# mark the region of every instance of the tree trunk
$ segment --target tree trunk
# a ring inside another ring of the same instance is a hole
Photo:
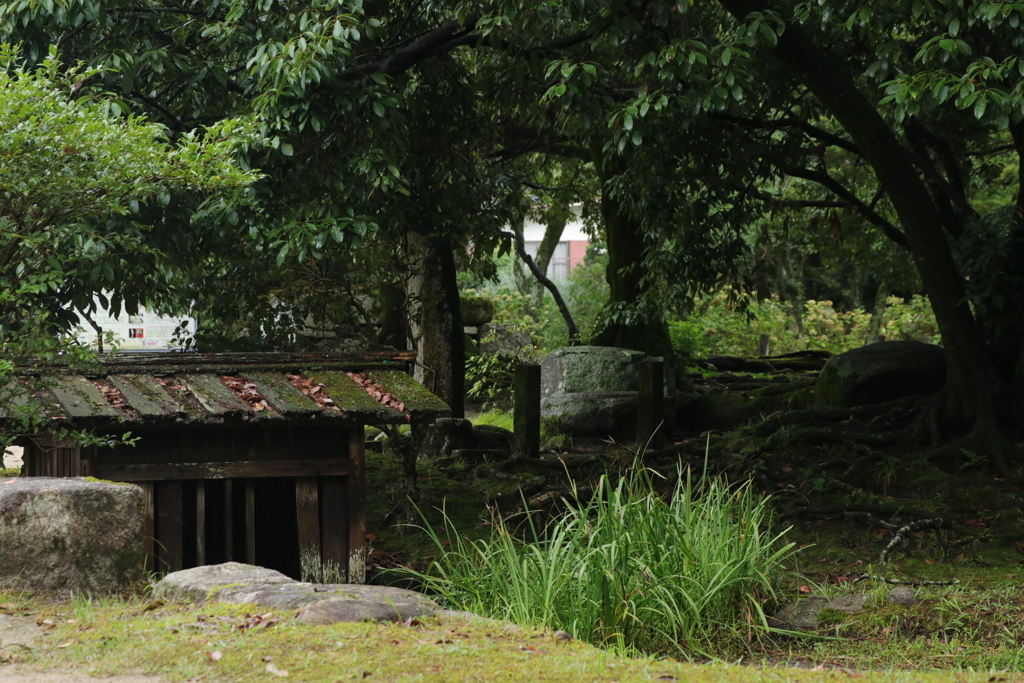
[[[982,332],[967,303],[963,280],[955,264],[936,205],[913,163],[911,153],[864,95],[859,91],[851,77],[813,44],[801,26],[790,22],[772,50],[775,55],[818,99],[839,122],[862,151],[892,203],[906,232],[908,246],[934,310],[947,354],[948,373],[942,409],[942,424],[958,427],[973,426],[987,428],[997,421],[1002,383],[984,343]],[[772,7],[763,0],[719,0],[741,22],[752,12],[770,11]]]
[[[887,308],[887,301],[890,289],[888,283],[883,282],[877,287],[875,300],[868,326],[865,338],[865,345],[874,343],[878,341],[881,331],[881,327]]]
[[[410,275],[408,282],[409,319],[413,345],[417,352],[417,357],[414,377],[450,406],[453,417],[462,417],[464,413],[464,382],[465,360],[464,337],[452,244],[448,238],[409,231],[407,240]]]
[[[609,258],[605,276],[609,286],[609,298],[602,316],[601,329],[592,342],[596,345],[641,350],[651,356],[671,356],[671,345],[666,321],[661,311],[655,312],[645,309],[644,295],[650,286],[646,281],[647,270],[644,264],[647,251],[652,245],[637,219],[625,214],[619,201],[604,190],[601,201],[601,212]],[[604,189],[612,176],[601,162],[601,151],[595,154],[595,165]]]
[[[544,236],[538,248],[537,256],[534,260],[538,268],[543,274],[547,275],[549,265],[556,248],[560,241],[567,221],[563,218],[552,222],[547,225]],[[539,310],[542,304],[544,295],[544,287],[531,277],[531,305],[535,310]]]

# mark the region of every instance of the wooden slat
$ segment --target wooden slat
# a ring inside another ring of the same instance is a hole
[[[297,372],[304,368],[341,369],[366,369],[370,367],[403,367],[415,359],[415,352],[401,351],[346,353],[211,353],[207,354],[157,353],[119,354],[101,361],[109,374],[139,374],[170,375],[184,372],[226,374],[263,371]],[[74,374],[63,361],[50,362],[40,361],[15,368],[15,375],[59,374]]]
[[[366,373],[368,378],[377,383],[385,390],[393,395],[404,404],[404,410],[414,416],[430,418],[445,417],[450,415],[450,409],[443,401],[428,390],[421,384],[404,372],[399,371],[375,370]]]
[[[183,409],[166,391],[157,381],[155,377],[148,375],[111,375],[107,378],[121,393],[129,404],[141,417],[148,418],[172,417],[184,413]]]
[[[17,416],[19,413],[18,408],[33,403],[32,393],[32,389],[17,381],[9,381],[0,386],[0,418],[8,418]]]
[[[96,478],[125,482],[179,480],[195,479],[200,480],[246,478],[317,476],[327,475],[336,476],[349,474],[350,463],[345,459],[335,459],[211,462],[141,463],[104,463],[99,461],[95,463]]]
[[[251,479],[245,479],[245,520],[246,542],[246,560],[247,564],[256,565],[256,553],[255,546],[256,542],[255,523],[255,482]]]
[[[335,566],[343,571],[347,571],[348,557],[348,519],[346,513],[346,481],[344,477],[322,477],[321,482],[322,491],[321,502],[322,515],[321,534],[322,539],[321,554],[325,565]]]
[[[358,384],[344,372],[336,371],[312,371],[303,373],[315,383],[323,384],[328,395],[334,402],[336,406],[342,409],[346,414],[358,416],[377,422],[388,416],[389,412],[397,419],[400,415],[395,411],[389,411],[374,399]]]
[[[225,561],[234,561],[234,546],[233,542],[234,538],[233,511],[233,481],[230,479],[224,479],[224,535],[225,533],[224,547]]]
[[[232,414],[243,414],[255,412],[251,406],[245,402],[222,382],[218,375],[209,375],[189,374],[182,377],[184,383],[188,389],[196,398],[205,411],[211,415],[219,417]]]
[[[329,414],[333,411],[325,411],[314,401],[307,397],[303,393],[290,383],[286,375],[279,373],[246,373],[242,376],[256,384],[257,390],[274,410],[287,417],[306,417],[319,414]]]
[[[156,483],[157,491],[157,530],[161,568],[165,571],[177,571],[182,569],[183,547],[183,530],[182,526],[183,510],[183,498],[182,483],[178,481],[161,481]]]
[[[196,566],[206,566],[206,487],[203,479],[196,482]]]
[[[120,415],[106,400],[94,384],[83,376],[66,376],[55,379],[52,390],[67,415],[72,418],[89,417],[102,417],[115,418]]]
[[[300,556],[300,560],[312,556],[316,562],[322,563],[319,515],[319,501],[316,477],[303,477],[295,479],[295,493],[297,520],[297,528]]]
[[[366,498],[365,485],[365,435],[363,425],[358,425],[349,430],[348,453],[352,463],[351,470],[347,479],[348,489],[346,498],[349,528],[348,582],[353,583],[365,583],[365,547],[366,519],[365,502]]]

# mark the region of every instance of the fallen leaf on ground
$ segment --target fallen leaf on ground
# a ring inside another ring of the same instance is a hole
[[[280,669],[272,663],[267,663],[265,667],[266,671],[276,676],[283,677],[289,677],[290,675],[287,670]]]

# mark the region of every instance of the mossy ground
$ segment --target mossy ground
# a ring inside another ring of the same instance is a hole
[[[724,682],[821,680],[821,671],[779,666],[758,667],[684,663],[669,659],[620,657],[576,641],[564,642],[549,633],[512,627],[497,622],[471,621],[462,618],[428,619],[408,625],[346,624],[316,627],[297,623],[286,615],[253,615],[250,607],[148,603],[144,598],[78,600],[61,604],[41,604],[19,595],[0,594],[0,613],[35,616],[46,632],[34,648],[0,648],[0,679],[6,671],[69,671],[97,676],[131,673],[156,675],[168,681],[264,681],[286,676],[295,681],[613,681],[663,681]],[[867,681],[949,681],[950,672],[906,672],[868,673],[863,665],[845,662],[840,677],[854,675]],[[991,674],[958,672],[951,679],[966,682],[991,680]]]

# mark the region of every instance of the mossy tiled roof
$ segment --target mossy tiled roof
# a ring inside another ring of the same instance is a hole
[[[450,414],[446,405],[403,372],[411,354],[401,352],[378,354],[124,354],[110,357],[94,368],[83,369],[55,363],[19,367],[0,393],[0,419],[15,417],[19,405],[37,403],[53,421],[74,426],[101,427],[115,423],[127,426],[170,423],[217,424],[250,421],[268,425],[338,419],[369,424],[430,420]]]

